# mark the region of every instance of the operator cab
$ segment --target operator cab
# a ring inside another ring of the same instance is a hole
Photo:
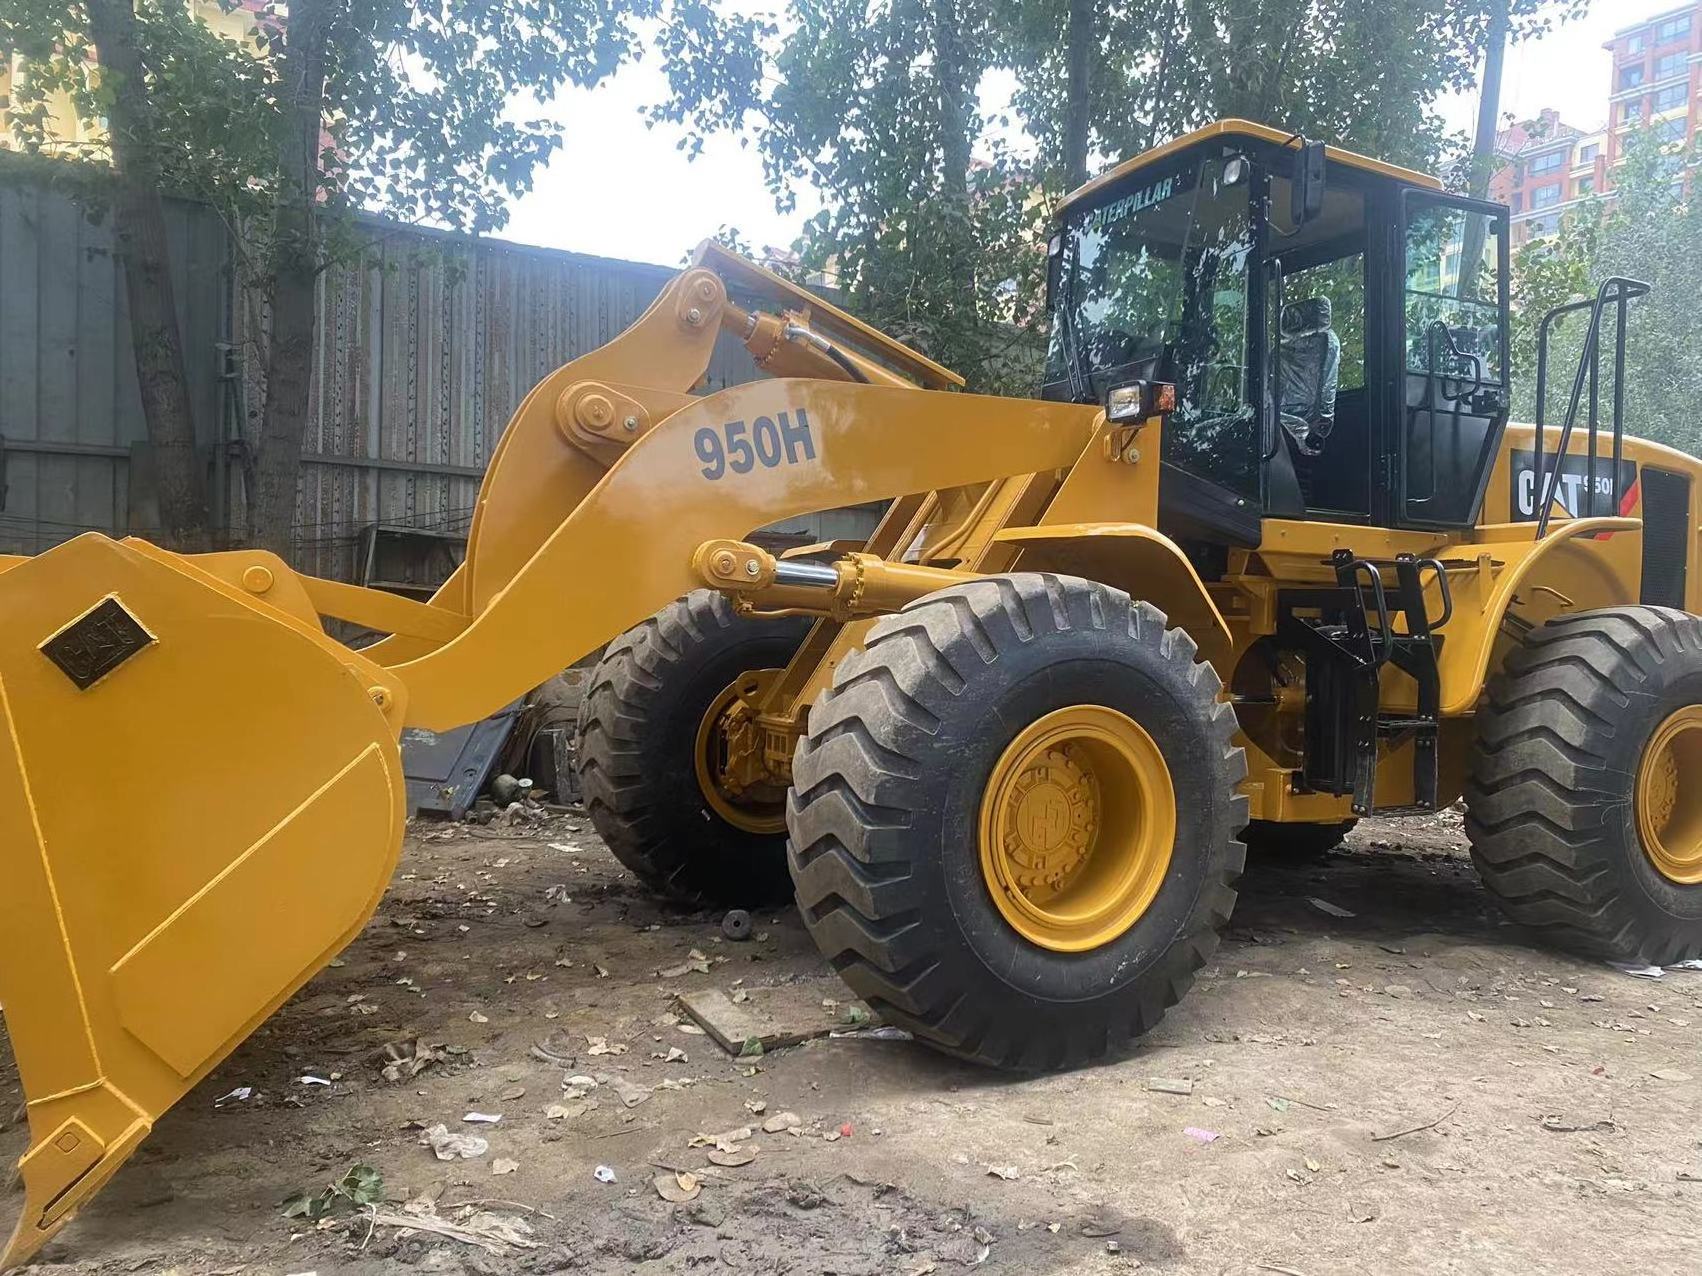
[[[1194,546],[1258,545],[1265,517],[1393,527],[1464,527],[1475,523],[1508,413],[1508,234],[1505,208],[1446,194],[1434,179],[1242,121],[1225,121],[1143,155],[1084,186],[1064,202],[1048,249],[1050,333],[1043,394],[1046,398],[1105,403],[1112,391],[1142,382],[1174,385],[1176,405],[1163,424],[1160,525],[1172,538]]]

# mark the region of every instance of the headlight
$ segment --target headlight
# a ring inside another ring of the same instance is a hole
[[[1174,384],[1138,381],[1112,388],[1107,394],[1106,413],[1109,421],[1121,423],[1143,421],[1154,416],[1162,416],[1174,411],[1176,406],[1176,392]]]

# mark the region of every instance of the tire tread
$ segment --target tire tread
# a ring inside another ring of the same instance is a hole
[[[908,859],[895,846],[908,824],[906,795],[924,781],[926,741],[939,729],[942,709],[973,690],[976,671],[995,663],[1010,645],[1032,643],[1041,634],[1081,628],[1108,630],[1123,615],[1129,637],[1157,652],[1196,693],[1230,783],[1231,831],[1244,826],[1246,801],[1237,788],[1247,772],[1232,707],[1219,699],[1221,683],[1209,665],[1195,663],[1196,646],[1183,631],[1167,629],[1164,614],[1105,585],[1051,574],[1023,574],[982,579],[942,590],[873,625],[864,650],[843,663],[834,684],[811,709],[810,727],[794,755],[794,785],[788,796],[789,854],[800,906],[812,936],[851,989],[889,1020],[951,1054],[994,1066],[1028,1068],[1078,1066],[1104,1057],[1155,1024],[1168,1006],[1176,1004],[1213,953],[1232,910],[1245,852],[1232,835],[1218,848],[1188,928],[1156,963],[1131,1023],[1090,1020],[1056,1039],[1031,1039],[995,1007],[977,1004],[927,947],[927,928],[915,909]]]
[[[1590,956],[1664,964],[1698,954],[1702,938],[1648,932],[1625,889],[1616,859],[1642,853],[1633,833],[1630,847],[1616,830],[1625,823],[1628,757],[1640,755],[1642,742],[1624,740],[1623,713],[1680,653],[1702,653],[1702,620],[1686,613],[1645,606],[1627,606],[1560,617],[1530,632],[1486,691],[1467,788],[1466,830],[1480,878],[1509,917],[1559,946]]]

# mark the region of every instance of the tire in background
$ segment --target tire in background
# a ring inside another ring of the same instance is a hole
[[[776,794],[772,825],[766,832],[738,827],[717,811],[701,785],[695,760],[699,730],[710,707],[744,672],[784,667],[810,630],[809,618],[741,618],[718,591],[699,590],[673,603],[611,643],[592,675],[580,713],[578,758],[585,805],[596,829],[617,859],[653,890],[675,901],[698,906],[768,906],[790,898],[782,807]]]
[[[1702,955],[1702,618],[1653,607],[1622,607],[1557,618],[1529,632],[1492,684],[1477,718],[1478,739],[1467,794],[1467,831],[1481,879],[1511,919],[1540,932],[1552,943],[1587,955],[1664,965]]]
[[[796,754],[788,811],[791,862],[800,907],[816,943],[854,991],[888,1018],[945,1052],[993,1066],[1031,1068],[1074,1066],[1102,1058],[1152,1026],[1186,991],[1229,920],[1245,852],[1235,835],[1246,824],[1245,754],[1232,743],[1237,723],[1210,665],[1195,661],[1195,643],[1154,608],[1110,587],[1075,578],[1025,572],[942,589],[874,625],[864,650],[844,660],[832,689],[815,704]],[[1089,951],[1056,951],[1022,937],[997,904],[982,865],[981,803],[1009,745],[1049,712],[1076,705],[1102,706],[1132,719],[1161,751],[1174,792],[1174,841],[1156,894],[1128,929]]]

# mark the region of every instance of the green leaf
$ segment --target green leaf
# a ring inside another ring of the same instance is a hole
[[[319,1216],[314,1212],[316,1203],[320,1198],[308,1192],[301,1192],[291,1196],[284,1201],[281,1208],[283,1216],[287,1218],[303,1217],[314,1218]]]
[[[381,1174],[374,1168],[364,1164],[356,1164],[350,1168],[336,1186],[337,1190],[356,1205],[367,1205],[384,1200],[384,1184]]]
[[[285,1218],[303,1218],[314,1221],[345,1211],[378,1203],[384,1199],[384,1184],[380,1172],[367,1165],[359,1163],[353,1165],[338,1179],[316,1193],[299,1192],[286,1199],[280,1207]]]

